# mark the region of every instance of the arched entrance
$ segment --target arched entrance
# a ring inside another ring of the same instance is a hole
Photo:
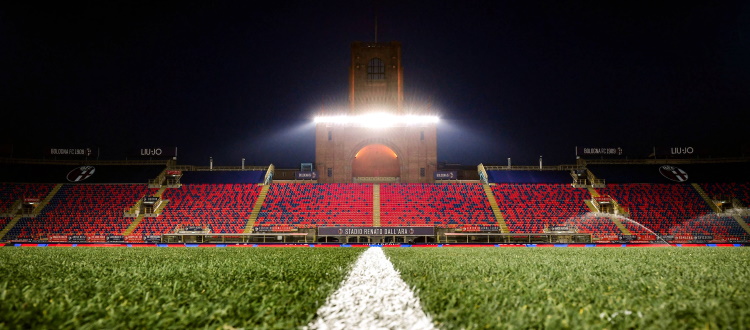
[[[398,156],[392,149],[382,144],[372,144],[364,147],[356,153],[352,162],[352,176],[356,178],[396,178],[400,176],[400,168]]]

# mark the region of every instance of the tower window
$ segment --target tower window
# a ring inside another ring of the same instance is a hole
[[[332,168],[327,168],[327,175],[328,177],[332,177]]]
[[[328,139],[329,141],[332,140],[332,131],[328,131],[327,134],[328,132]]]
[[[420,175],[421,177],[425,177],[426,176],[426,172],[425,168],[420,168]]]
[[[423,142],[424,138],[424,131],[420,131],[420,140],[422,140]]]
[[[384,64],[382,60],[378,58],[374,58],[369,61],[367,69],[367,80],[380,80],[385,79],[385,68]]]

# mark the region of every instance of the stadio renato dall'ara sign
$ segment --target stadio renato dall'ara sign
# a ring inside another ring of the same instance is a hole
[[[434,227],[321,227],[317,230],[319,236],[369,236],[431,236],[435,234]]]

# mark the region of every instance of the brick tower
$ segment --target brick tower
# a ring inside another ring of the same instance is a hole
[[[319,182],[330,183],[369,182],[393,182],[416,183],[434,182],[433,177],[437,161],[437,149],[436,122],[414,120],[416,115],[429,115],[424,113],[416,113],[404,108],[403,73],[401,54],[401,44],[397,42],[380,43],[354,42],[351,46],[351,60],[349,72],[349,106],[347,119],[326,120],[316,123],[316,169],[319,174]]]

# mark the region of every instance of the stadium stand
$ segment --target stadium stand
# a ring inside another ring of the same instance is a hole
[[[617,240],[622,233],[609,216],[601,214],[588,213],[580,216],[570,218],[563,224],[561,226],[570,228],[580,233],[588,233],[590,234],[599,240]]]
[[[181,188],[167,189],[161,197],[169,202],[159,217],[144,218],[136,228],[133,234],[154,235],[174,232],[175,228],[186,225],[199,226],[203,227],[208,226],[213,233],[241,233],[246,225],[249,215],[261,189],[258,184],[228,184],[183,184]]]
[[[592,165],[592,172],[607,181],[605,188],[573,188],[570,172],[559,170],[487,170],[490,185],[484,186],[477,182],[437,183],[347,183],[331,184],[278,182],[262,187],[266,170],[187,170],[182,173],[181,187],[151,188],[145,183],[163,173],[164,165],[97,165],[94,175],[76,183],[70,183],[68,175],[83,165],[5,164],[0,166],[19,177],[6,177],[0,187],[0,230],[3,240],[37,240],[54,235],[95,235],[146,236],[173,233],[177,227],[199,226],[215,233],[248,233],[253,229],[260,231],[288,231],[294,228],[313,228],[323,226],[432,226],[449,231],[494,231],[501,218],[510,233],[545,233],[553,227],[572,228],[579,233],[589,233],[599,241],[618,241],[622,235],[637,235],[640,241],[656,241],[652,231],[661,236],[674,237],[676,241],[746,241],[750,239],[747,207],[750,203],[750,183],[744,177],[741,164],[680,164],[683,182],[677,182],[660,172],[663,165],[646,164],[630,165]],[[585,202],[598,195],[610,196],[627,211],[628,218],[591,212]],[[167,204],[158,216],[140,216],[136,221],[133,214],[143,196],[159,195]],[[36,213],[21,217],[12,212],[2,213],[25,197],[40,201],[54,191],[58,191],[47,205],[41,201]],[[718,199],[731,201],[724,214],[713,204]],[[499,211],[496,220],[488,195],[495,198]],[[35,174],[40,174],[35,180],[28,180]],[[59,186],[50,182],[67,182]]]
[[[381,184],[381,226],[424,226],[457,227],[461,225],[484,225],[497,226],[497,222],[494,217],[490,205],[480,183],[417,184],[417,183]]]
[[[660,235],[668,235],[672,233],[672,229],[689,220],[698,218],[712,212],[710,208],[697,193],[693,187],[688,184],[642,183],[627,183],[623,184],[607,184],[606,188],[597,189],[601,194],[612,196],[622,205],[629,209],[631,219],[647,227]]]
[[[558,184],[501,183],[491,186],[497,200],[499,206],[505,217],[506,224],[512,233],[542,233],[546,227],[564,225],[570,220],[589,212],[583,200],[591,198],[585,189],[572,188],[570,184]]]
[[[677,226],[671,229],[670,234],[674,236],[688,235],[699,236],[712,236],[712,240],[730,240],[735,241],[747,238],[747,234],[744,230],[731,215],[723,214],[710,213],[699,217],[686,220]]]
[[[123,210],[131,206],[145,195],[153,193],[155,189],[150,189],[144,184],[93,184],[89,185],[79,184],[65,184],[55,195],[42,213],[35,217],[24,218],[8,232],[6,239],[36,239],[50,235],[60,234],[71,235],[120,235],[132,220],[124,217]]]
[[[36,198],[43,199],[50,191],[54,185],[50,184],[34,184],[12,183],[0,183],[0,213],[6,212],[17,200],[25,198]]]
[[[255,225],[260,227],[289,226],[309,227],[314,226],[372,226],[372,214],[373,184],[295,184],[279,183],[271,186]]]
[[[735,198],[742,204],[750,203],[750,195],[745,175],[747,163],[739,162],[717,163],[711,162],[700,164],[680,164],[672,167],[679,168],[680,177],[665,175],[662,168],[671,166],[647,164],[589,165],[589,169],[607,180],[607,188],[598,190],[603,194],[610,194],[622,205],[630,209],[630,218],[662,235],[678,237],[686,240],[690,237],[712,237],[716,240],[746,239],[747,233],[731,214],[714,213],[712,198]],[[700,195],[700,190],[705,192],[706,201]],[[630,228],[639,229],[632,224],[626,224]],[[693,182],[694,188],[687,182]]]
[[[709,197],[720,197],[718,196],[738,198],[743,207],[750,207],[750,183],[746,182],[715,182],[713,183],[704,183],[700,186],[708,193]]]

